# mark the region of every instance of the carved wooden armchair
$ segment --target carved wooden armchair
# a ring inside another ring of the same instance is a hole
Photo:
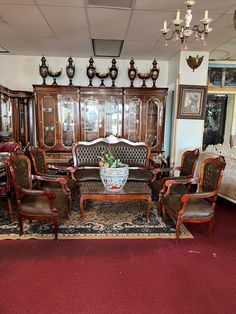
[[[194,222],[196,223],[209,222],[209,233],[210,235],[214,222],[214,210],[219,189],[222,179],[224,169],[226,164],[223,155],[216,158],[208,158],[203,161],[201,165],[200,175],[199,178],[193,178],[186,180],[182,179],[182,181],[168,180],[165,183],[167,190],[162,207],[164,216],[166,212],[176,221],[176,237],[179,238],[180,226],[183,222]],[[196,193],[184,193],[183,195],[175,194],[171,194],[171,187],[176,184],[180,186],[188,183],[198,183],[198,188]]]
[[[29,146],[24,152],[26,156],[28,156],[31,162],[32,170],[33,173],[40,176],[55,177],[66,176],[68,179],[67,184],[72,193],[75,194],[77,193],[77,185],[76,181],[72,179],[68,176],[70,173],[70,169],[67,167],[61,167],[53,165],[47,164],[46,159],[46,155],[44,150],[40,148],[31,147]],[[54,189],[61,188],[59,183],[57,182],[51,182],[47,181],[49,182],[41,182],[41,187],[44,189],[49,189],[47,188]]]
[[[55,240],[58,240],[58,217],[61,215],[66,215],[68,219],[71,208],[71,193],[67,186],[67,179],[64,177],[56,178],[33,175],[31,175],[31,166],[30,161],[25,155],[17,155],[16,153],[12,153],[8,161],[10,172],[15,190],[18,210],[18,219],[21,236],[23,233],[23,219],[36,220],[50,220],[54,221],[55,231]],[[61,189],[56,192],[48,191],[37,189],[33,189],[32,179],[43,181],[57,182],[61,185]]]
[[[150,184],[150,186],[152,190],[153,196],[155,196],[158,200],[159,198],[159,211],[160,211],[162,200],[163,202],[163,196],[166,192],[165,181],[171,178],[174,179],[182,179],[191,178],[194,174],[198,157],[199,157],[199,149],[194,149],[196,150],[189,150],[184,152],[182,156],[181,163],[181,165],[176,167],[170,168],[157,168],[153,170],[154,174],[154,176],[153,180]],[[169,175],[168,176],[161,179],[157,179],[157,175],[162,173],[166,173],[166,171]],[[184,188],[184,192],[186,191],[184,186],[177,186],[175,192],[183,192],[183,188]],[[177,170],[179,171],[179,175],[178,177],[174,177],[174,171],[175,171]],[[174,190],[173,188],[173,192],[174,194]]]

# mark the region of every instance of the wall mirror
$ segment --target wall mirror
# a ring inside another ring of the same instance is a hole
[[[227,145],[236,146],[236,141],[234,143],[234,139],[236,140],[236,125],[235,127],[236,119],[236,90],[231,92],[221,91],[216,93],[212,91],[208,93],[205,115],[204,124],[203,145],[202,147],[204,151],[208,145],[226,144]]]

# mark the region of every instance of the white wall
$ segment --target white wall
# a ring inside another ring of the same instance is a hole
[[[39,66],[41,63],[41,56],[0,56],[0,84],[14,90],[25,90],[32,91],[32,85],[42,84],[42,79],[39,73]],[[89,58],[73,58],[76,69],[75,75],[73,81],[73,85],[82,86],[88,86],[89,82],[86,73],[86,68],[89,63]],[[50,69],[53,71],[58,71],[62,68],[62,75],[57,79],[58,85],[68,85],[69,79],[67,78],[65,69],[68,62],[68,58],[60,57],[49,57],[45,56]],[[129,60],[125,60],[117,59],[117,65],[119,72],[116,82],[116,87],[126,87],[130,86],[130,81],[128,77]],[[157,87],[167,87],[168,71],[168,61],[159,61],[157,59],[160,70],[159,78],[157,80]],[[111,65],[112,58],[108,59],[94,59],[94,64],[96,67],[97,72],[106,72]],[[135,60],[135,64],[139,72],[148,72],[152,66],[152,60]],[[138,87],[142,85],[142,81],[140,79],[136,78],[133,84]],[[94,78],[93,83],[94,86],[99,86],[100,82],[99,78]],[[111,79],[107,79],[104,84],[107,86],[111,86]],[[150,78],[146,83],[148,87],[152,86],[152,81]],[[51,85],[53,80],[48,77],[47,80],[47,84]]]
[[[179,74],[179,84],[194,85],[207,85],[208,62],[209,56],[209,52],[185,51],[181,51],[180,55]],[[180,164],[182,154],[185,150],[189,149],[202,148],[202,143],[204,128],[204,120],[184,119],[177,119],[176,123],[175,136],[175,156],[174,158],[176,166]],[[204,55],[203,61],[199,68],[194,71],[189,67],[186,60],[190,56],[195,57]]]

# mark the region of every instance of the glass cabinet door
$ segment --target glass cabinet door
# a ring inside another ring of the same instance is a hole
[[[81,126],[82,128],[83,140],[87,141],[91,141],[96,139],[99,138],[99,125],[100,121],[99,108],[100,108],[98,100],[93,97],[88,97],[90,98],[82,98],[81,101],[82,120],[82,124]]]
[[[124,133],[127,139],[133,141],[140,141],[141,131],[140,133],[141,117],[141,102],[140,98],[134,97],[129,100],[127,104],[125,104],[124,113]]]
[[[43,141],[45,146],[51,147],[55,145],[56,143],[56,124],[55,126],[56,120],[56,100],[54,96],[48,95],[49,96],[44,96],[42,100],[42,109],[43,117],[42,121],[43,125]]]
[[[9,138],[13,137],[12,115],[12,105],[10,100],[11,99],[3,95],[1,95],[0,112],[0,136],[2,141],[5,138]]]
[[[122,101],[119,101],[119,98],[110,97],[109,99],[105,101],[104,116],[104,137],[111,135],[118,136],[118,137],[122,135]]]
[[[74,120],[75,114],[76,100],[76,96],[68,95],[58,95],[58,106],[59,124],[61,129],[60,131],[61,141],[62,145],[68,148],[72,147],[73,143],[74,143],[75,133],[75,127]]]
[[[159,131],[162,127],[163,121],[162,122],[163,112],[162,114],[163,107],[159,99],[157,98],[150,98],[152,99],[148,100],[147,106],[147,110],[146,115],[147,113],[146,122],[146,137],[145,142],[151,146],[151,148],[155,148],[158,144],[158,137],[160,136]]]

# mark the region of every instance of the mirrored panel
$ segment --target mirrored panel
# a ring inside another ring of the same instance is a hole
[[[75,96],[67,95],[58,95],[58,108],[59,120],[59,124],[61,128],[61,142],[64,146],[68,148],[72,146],[74,142],[74,132],[75,134],[74,126],[75,108],[76,102],[76,98]]]
[[[124,133],[127,134],[127,139],[133,141],[141,141],[140,137],[141,133],[140,129],[141,123],[141,101],[138,97],[134,97],[130,99],[128,104],[125,104],[124,119]]]
[[[212,95],[208,95],[207,100],[205,117],[204,124],[203,145],[203,149],[204,149],[209,145],[221,144],[224,142],[225,126],[227,108],[228,96],[226,95],[214,94]]]
[[[162,115],[160,112],[161,108],[159,99],[153,98],[148,101],[146,125],[147,130],[146,133],[146,138],[145,142],[151,146],[151,148],[153,148],[157,146],[158,140],[158,131],[159,125],[163,125],[161,119]]]
[[[1,141],[7,138],[9,138],[13,137],[12,115],[12,105],[10,100],[11,99],[6,96],[1,94],[1,98],[0,115],[0,137]]]
[[[43,137],[44,143],[45,145],[50,147],[55,145],[56,143],[56,134],[55,130],[56,116],[56,111],[55,113],[56,105],[55,98],[52,96],[44,96],[43,99],[42,112],[43,110]]]
[[[90,98],[82,99],[81,111],[82,109],[82,118],[83,116],[82,123],[82,127],[84,136],[84,140],[89,141],[99,138],[99,104],[98,100],[92,97],[88,97]]]
[[[105,108],[104,127],[104,135],[105,137],[111,135],[118,136],[118,137],[122,135],[122,103],[118,98],[110,97],[109,99],[105,101]]]

